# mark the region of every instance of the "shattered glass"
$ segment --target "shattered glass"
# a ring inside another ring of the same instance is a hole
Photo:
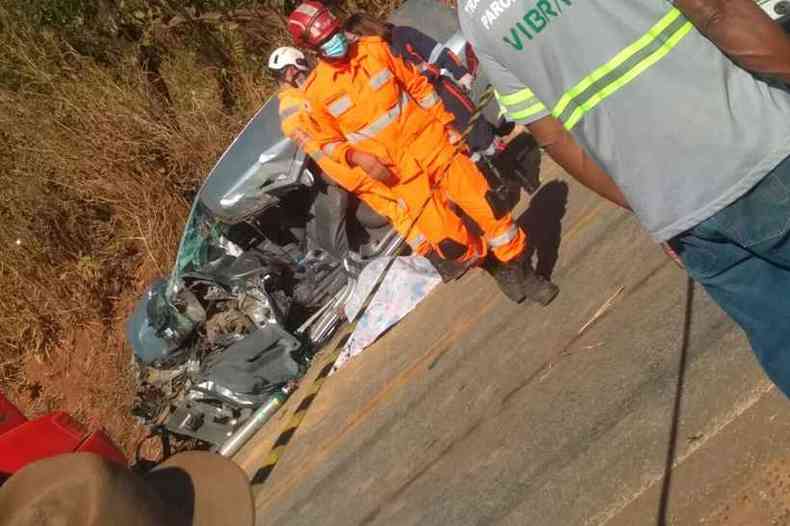
[[[213,218],[207,208],[197,201],[191,211],[179,248],[174,271],[170,281],[178,281],[185,272],[198,271],[202,268],[211,260],[216,259],[226,252],[223,246],[220,225]]]

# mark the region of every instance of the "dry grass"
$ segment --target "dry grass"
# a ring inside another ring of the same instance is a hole
[[[133,53],[125,55],[110,69],[77,54],[55,36],[38,33],[16,21],[0,8],[0,146],[4,152],[0,159],[0,285],[4,297],[0,305],[0,385],[24,401],[21,392],[38,399],[57,389],[58,377],[32,381],[26,363],[55,363],[53,352],[95,353],[95,349],[69,349],[75,342],[126,355],[110,366],[122,369],[129,360],[128,349],[117,345],[129,304],[154,275],[166,273],[172,263],[185,216],[197,186],[246,117],[244,110],[230,114],[222,108],[214,70],[199,62],[197,54],[187,49],[169,55],[160,68],[174,103],[166,111],[157,102]],[[259,104],[262,94],[253,101],[247,93],[248,106]],[[90,332],[89,340],[79,335]]]
[[[270,49],[287,42],[282,16],[268,8],[231,13],[211,27],[213,39],[207,44],[193,23],[152,31],[151,38],[164,48],[160,70],[173,103],[165,104],[138,62],[139,45],[113,50],[111,64],[78,53],[61,34],[33,27],[0,4],[0,276],[0,388],[32,414],[56,408],[74,412],[92,424],[108,427],[117,440],[128,447],[135,436],[127,413],[133,387],[127,369],[130,353],[122,333],[131,305],[154,276],[168,273],[194,192],[224,148],[273,89],[273,81],[260,73]],[[366,8],[380,15],[395,6],[393,2],[360,2],[344,7],[347,12]],[[206,46],[218,46],[227,59],[219,62],[207,59]],[[222,91],[229,88],[234,102],[230,109]],[[225,86],[218,79],[229,79]]]

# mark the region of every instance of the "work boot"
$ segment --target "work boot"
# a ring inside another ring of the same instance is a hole
[[[516,303],[522,303],[526,297],[524,286],[525,281],[522,261],[520,257],[507,263],[503,263],[491,257],[489,257],[482,266],[496,281],[501,291],[512,301]]]
[[[443,283],[448,283],[461,277],[467,271],[468,267],[465,263],[454,260],[445,259],[434,250],[430,250],[425,256],[439,274]]]
[[[523,259],[522,264],[522,268],[524,279],[523,290],[526,298],[543,306],[547,306],[557,296],[559,289],[557,286],[540,275],[535,273],[531,266],[530,261],[526,258],[518,258]]]

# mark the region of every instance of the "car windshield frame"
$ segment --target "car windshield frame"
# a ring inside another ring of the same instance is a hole
[[[211,247],[224,251],[221,240],[222,235],[220,223],[205,204],[198,197],[195,201],[185,225],[168,287],[168,294],[170,298],[177,289],[182,277],[188,272],[198,271],[208,263],[208,252]]]

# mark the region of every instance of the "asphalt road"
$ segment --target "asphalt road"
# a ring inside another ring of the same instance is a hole
[[[257,487],[258,525],[533,525],[790,524],[790,406],[761,373],[740,330],[660,250],[629,215],[578,186],[549,161],[543,161],[543,189],[533,197],[521,219],[528,224],[538,263],[549,270],[562,292],[549,308],[508,303],[488,276],[476,269],[450,285],[441,286],[397,327],[325,383],[268,480]],[[259,467],[306,389],[301,389],[238,458],[252,475]]]

